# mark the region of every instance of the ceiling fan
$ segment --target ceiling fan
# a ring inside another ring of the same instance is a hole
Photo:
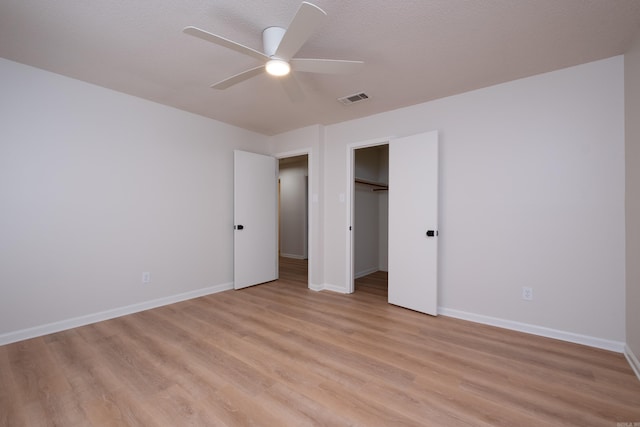
[[[327,15],[321,8],[307,2],[302,3],[287,29],[274,26],[266,28],[262,34],[264,53],[220,36],[192,26],[184,27],[183,32],[260,60],[265,64],[243,71],[210,86],[216,89],[225,89],[249,79],[264,72],[279,77],[288,96],[294,102],[300,101],[305,97],[297,81],[290,72],[303,72],[333,74],[347,74],[356,72],[364,65],[364,61],[358,61],[327,59],[293,58],[294,56],[309,38],[321,25]]]

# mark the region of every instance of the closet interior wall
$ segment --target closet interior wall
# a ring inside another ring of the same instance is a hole
[[[388,145],[379,145],[355,150],[354,215],[354,277],[358,278],[379,271],[387,271],[388,242]]]

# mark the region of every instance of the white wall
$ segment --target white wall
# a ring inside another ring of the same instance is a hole
[[[626,328],[628,351],[633,353],[633,362],[638,376],[640,377],[640,246],[640,32],[625,57],[625,97],[626,127],[626,240]]]
[[[205,118],[16,63],[0,59],[0,266],[0,340],[5,342],[28,335],[19,333],[27,328],[37,327],[178,295],[195,295],[230,285],[233,281],[232,258],[232,189],[233,149],[266,150],[266,137]],[[151,284],[141,284],[142,271],[151,271]]]
[[[441,136],[440,147],[441,192],[440,207],[440,306],[448,311],[496,318],[618,343],[625,340],[624,267],[624,120],[623,57],[604,60],[511,82],[427,103],[325,127],[324,146],[325,226],[324,247],[325,282],[334,289],[347,290],[347,206],[341,199],[347,184],[347,144],[438,130]],[[534,301],[521,300],[521,286],[533,287]]]
[[[376,193],[372,191],[370,186],[359,184],[355,184],[354,189],[354,221],[353,225],[354,241],[354,277],[357,278],[370,274],[379,270],[378,266],[379,244],[378,240],[379,222],[379,212],[378,197]]]
[[[307,237],[306,220],[307,200],[306,193],[308,169],[307,166],[307,159],[306,157],[293,163],[285,163],[281,162],[279,170],[280,188],[280,211],[279,218],[280,253],[282,256],[301,259],[307,258]]]

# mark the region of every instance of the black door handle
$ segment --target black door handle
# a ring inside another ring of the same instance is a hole
[[[428,230],[426,233],[427,236],[430,237],[438,236],[438,231],[436,230],[437,231],[432,230]]]
[[[244,226],[242,225],[237,225],[233,227],[235,228],[233,229],[242,230],[243,230]]]

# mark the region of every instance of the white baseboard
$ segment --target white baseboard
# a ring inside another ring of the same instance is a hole
[[[138,312],[195,298],[228,290],[233,288],[233,283],[224,283],[226,284],[217,285],[188,292],[152,300],[91,314],[20,330],[6,333],[0,335],[0,345],[10,344],[11,343],[41,336],[114,318]]]
[[[447,316],[503,328],[541,336],[603,349],[620,353],[624,352],[625,346],[625,342],[614,341],[549,328],[508,320],[470,313],[458,310],[439,307],[437,313]]]
[[[314,291],[321,291],[325,289],[323,284],[316,284],[310,283],[308,288]]]
[[[628,345],[625,345],[624,352],[624,354],[626,358],[633,370],[639,380],[640,380],[640,362],[636,356]]]
[[[294,254],[280,253],[280,256],[282,257],[296,259],[302,260],[307,258],[303,255]]]
[[[347,294],[348,292],[346,288],[345,290],[345,287],[333,285],[334,284],[324,284],[324,290],[326,290],[338,293]]]
[[[354,275],[354,279],[357,279],[379,271],[380,270],[376,267],[371,267],[371,268],[358,272],[357,271]]]
[[[348,294],[347,290],[343,287],[335,286],[337,285],[328,284],[324,283],[326,284],[311,284],[310,283],[309,288],[314,291],[321,291],[325,290],[335,292],[337,293]]]

